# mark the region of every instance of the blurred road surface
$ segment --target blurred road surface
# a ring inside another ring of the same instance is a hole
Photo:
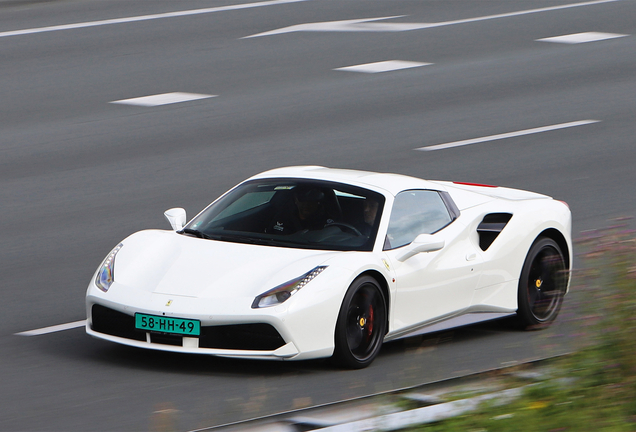
[[[322,0],[253,3],[243,0],[126,1],[119,0],[0,1],[0,300],[0,430],[144,430],[161,427],[166,411],[178,430],[194,429],[419,384],[565,352],[574,342],[566,313],[550,332],[518,333],[499,321],[387,344],[373,366],[361,371],[338,371],[321,361],[297,363],[249,362],[135,350],[89,339],[81,328],[28,337],[16,333],[85,319],[84,290],[98,263],[120,239],[142,228],[169,228],[161,213],[169,207],[185,207],[190,217],[225,190],[252,174],[281,165],[307,164],[402,173],[432,179],[478,182],[532,190],[569,202],[574,216],[574,233],[605,226],[609,218],[635,215],[636,151],[636,1],[577,2],[573,0],[480,1]],[[111,102],[169,93],[205,95],[193,100],[151,107]],[[468,140],[476,143],[429,151],[414,149]],[[550,126],[595,120],[562,129]]]

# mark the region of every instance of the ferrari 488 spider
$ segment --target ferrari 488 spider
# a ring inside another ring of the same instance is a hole
[[[177,208],[165,211],[173,230],[144,230],[121,241],[107,256],[91,280],[86,295],[88,335],[141,348],[242,358],[296,360],[331,356],[345,367],[360,368],[371,364],[383,342],[408,336],[431,325],[467,314],[492,313],[515,314],[522,327],[534,328],[549,324],[556,317],[569,286],[569,270],[572,262],[571,215],[567,204],[544,195],[502,187],[426,180],[400,175],[306,166],[275,169],[257,175],[232,188],[187,223],[185,210]]]

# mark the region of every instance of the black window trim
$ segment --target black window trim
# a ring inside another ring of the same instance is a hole
[[[440,195],[449,212],[451,216],[451,222],[456,220],[460,216],[461,212],[450,195],[447,191],[437,191]]]

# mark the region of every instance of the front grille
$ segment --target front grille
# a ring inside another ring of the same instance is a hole
[[[202,327],[199,343],[199,347],[204,348],[209,348],[243,350],[270,351],[278,349],[285,344],[283,339],[272,325],[261,323],[256,324],[247,324],[216,326]]]
[[[286,344],[275,328],[269,324],[260,323],[244,324],[202,327],[199,342],[199,348],[263,351],[273,351]],[[135,329],[135,321],[134,317],[97,304],[92,306],[92,329],[97,332],[119,337],[146,342],[146,332]],[[150,332],[151,343],[177,346],[182,346],[182,336],[162,333]]]
[[[179,335],[166,334],[156,333],[150,333],[150,337],[151,343],[176,346],[182,346],[183,337]]]
[[[92,306],[92,330],[109,335],[140,341],[146,341],[145,332],[141,331],[135,329],[134,317],[97,304]]]

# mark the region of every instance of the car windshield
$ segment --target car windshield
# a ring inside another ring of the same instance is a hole
[[[243,183],[209,206],[186,226],[182,233],[196,235],[202,238],[224,241],[250,243],[284,247],[352,251],[372,251],[385,201],[383,195],[366,189],[338,183],[301,179],[261,179]]]

